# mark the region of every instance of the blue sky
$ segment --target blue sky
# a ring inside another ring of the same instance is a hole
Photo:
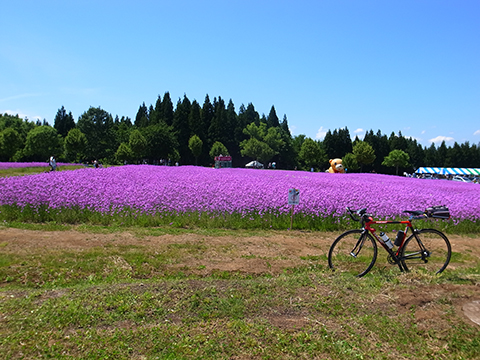
[[[326,131],[347,127],[353,137],[357,134],[362,139],[365,132],[371,129],[389,135],[393,132],[415,138],[425,146],[445,140],[450,145],[467,141],[477,144],[480,139],[480,2],[476,0],[447,1],[437,0],[305,1],[219,0],[187,1],[17,0],[2,2],[2,30],[0,34],[0,113],[18,114],[22,117],[46,119],[52,126],[57,110],[63,106],[77,118],[92,106],[104,109],[113,115],[135,117],[140,104],[154,104],[158,96],[170,91],[174,105],[183,95],[202,104],[206,96],[233,99],[237,112],[241,104],[253,103],[257,112],[268,114],[273,104],[280,119],[286,114],[293,135],[303,134],[314,139],[322,139]]]

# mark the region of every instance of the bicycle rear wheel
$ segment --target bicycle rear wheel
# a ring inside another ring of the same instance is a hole
[[[417,230],[406,240],[402,250],[402,264],[407,271],[414,269],[419,269],[417,270],[438,274],[445,270],[451,258],[451,246],[447,237],[440,231],[433,229],[420,229],[422,230]]]
[[[377,246],[374,239],[370,234],[359,229],[355,229],[346,232],[342,234],[334,241],[329,250],[328,259],[329,267],[336,272],[344,273],[345,272],[350,273],[358,277],[361,277],[368,273],[375,263],[377,255]]]

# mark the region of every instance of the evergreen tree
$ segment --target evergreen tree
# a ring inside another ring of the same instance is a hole
[[[64,137],[68,134],[69,131],[75,127],[75,122],[72,113],[67,114],[66,110],[65,109],[63,105],[58,111],[54,119],[54,127],[61,136]]]
[[[436,150],[437,167],[457,167],[452,160],[452,155],[453,155],[450,148],[447,148],[445,141],[442,141],[441,145],[440,145]]]
[[[282,147],[279,149],[279,153],[272,158],[272,161],[275,161],[277,164],[277,168],[289,169],[293,169],[296,165],[296,155],[293,148],[293,140],[289,129],[287,119],[285,114],[282,123],[278,127],[274,127],[277,129],[281,136],[283,143]]]
[[[153,124],[157,124],[161,121],[165,121],[163,119],[163,113],[162,100],[160,95],[158,95],[158,97],[156,101],[155,106],[150,112],[149,116],[150,124],[155,125]]]
[[[275,107],[272,105],[268,116],[266,121],[267,125],[267,127],[279,127],[280,125],[278,117],[276,113]]]
[[[230,149],[230,154],[233,156],[239,156],[239,143],[236,142],[234,134],[237,126],[237,115],[235,109],[234,102],[230,99],[227,106],[226,112],[225,123],[224,136],[226,139],[225,145]]]
[[[420,144],[419,145],[415,139],[411,139],[408,141],[407,150],[407,154],[409,155],[411,167],[408,172],[412,172],[414,171],[425,164],[425,157],[423,148]]]
[[[442,166],[437,158],[437,150],[434,143],[432,143],[428,149],[425,149],[425,167],[437,167]]]
[[[145,102],[143,102],[143,103],[139,108],[136,115],[135,121],[134,123],[137,128],[143,128],[149,126],[148,110],[145,104]]]
[[[389,154],[390,150],[390,145],[387,136],[382,134],[379,129],[375,135],[372,130],[366,132],[365,136],[363,141],[367,142],[373,149],[376,156],[374,162],[370,165],[365,165],[365,170],[368,171],[374,170],[377,173],[389,173],[390,171],[386,166],[382,164],[383,159]]]
[[[212,144],[217,141],[225,144],[229,143],[229,139],[231,135],[228,132],[228,123],[227,113],[224,101],[220,96],[217,101],[216,97],[214,100],[214,114],[209,127],[208,132],[208,136],[209,140]]]
[[[239,109],[239,112],[236,118],[236,122],[233,134],[235,145],[236,143],[238,149],[236,154],[232,152],[233,160],[233,166],[240,166],[244,164],[241,158],[240,145],[243,141],[248,139],[248,135],[243,132],[243,131],[249,123],[247,123],[246,110],[245,106],[242,104]]]
[[[183,164],[187,164],[192,163],[192,158],[191,153],[189,149],[188,144],[190,137],[191,132],[189,126],[189,116],[191,108],[191,104],[189,100],[185,94],[182,102],[179,98],[174,114],[174,118],[172,126],[177,138],[178,144],[178,150],[180,157],[180,159]]]
[[[214,114],[214,108],[211,102],[208,94],[206,94],[201,114],[201,124],[203,128],[199,133],[200,134],[205,134],[206,138],[206,142],[209,147],[214,143],[214,140],[210,139],[209,134],[209,130]]]
[[[338,135],[339,139],[338,140],[339,144],[338,145],[340,150],[342,151],[339,151],[341,155],[340,158],[353,151],[351,136],[347,127],[338,130]]]
[[[202,123],[201,114],[201,108],[199,104],[196,100],[193,100],[192,104],[191,102],[190,112],[188,117],[188,121],[191,134],[189,135],[196,135],[203,141],[205,141],[207,137],[205,133],[204,132],[204,127]]]
[[[163,99],[161,109],[162,107],[162,114],[161,119],[169,126],[173,125],[174,113],[174,109],[172,100],[171,100],[169,92],[166,92]]]
[[[407,143],[401,132],[399,130],[398,137],[393,131],[390,136],[389,141],[390,150],[401,150],[405,152],[407,149]]]
[[[329,130],[327,132],[323,141],[323,145],[328,157],[331,158],[341,158],[347,153],[352,151],[352,144],[348,129],[349,128],[334,130],[333,133]]]

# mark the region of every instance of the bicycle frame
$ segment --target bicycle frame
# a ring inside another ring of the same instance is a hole
[[[402,260],[416,258],[422,259],[424,262],[429,255],[423,244],[416,234],[416,232],[412,224],[412,220],[417,219],[423,219],[425,215],[411,215],[408,220],[397,221],[389,220],[374,220],[369,214],[364,214],[361,218],[362,230],[371,234],[377,241],[389,254],[394,264],[398,265],[401,271],[406,271],[402,262]],[[394,251],[388,247],[376,233],[376,229],[371,226],[376,224],[385,225],[396,224],[405,225],[404,235],[396,251]],[[411,254],[402,258],[401,255],[405,241],[408,237],[409,228],[412,232],[421,250],[417,253]],[[357,220],[353,216],[350,212],[352,219]]]

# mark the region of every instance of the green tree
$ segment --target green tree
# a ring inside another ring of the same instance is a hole
[[[75,127],[75,122],[72,113],[67,114],[66,110],[65,109],[63,105],[58,111],[54,119],[54,127],[57,131],[62,137],[66,137],[69,131]]]
[[[189,140],[189,142],[188,146],[192,153],[195,158],[195,165],[198,165],[198,158],[201,154],[202,152],[203,142],[197,135],[193,135]]]
[[[49,126],[39,126],[30,131],[27,136],[24,151],[25,155],[29,156],[34,161],[46,161],[49,157],[53,155],[56,157],[63,153],[63,141],[61,137],[53,127]]]
[[[345,127],[344,129],[335,129],[333,133],[329,130],[327,132],[323,141],[323,145],[327,155],[327,157],[331,159],[336,158],[341,158],[347,154],[348,152],[352,152],[352,143],[349,132],[348,128]]]
[[[267,127],[279,127],[280,125],[279,119],[276,113],[275,107],[272,104],[269,114],[267,118]]]
[[[276,154],[280,153],[280,152],[285,144],[285,141],[283,140],[281,132],[279,127],[270,127],[272,128],[268,128],[267,132],[263,138],[263,140],[275,153]]]
[[[367,165],[372,163],[375,159],[376,158],[375,153],[371,145],[364,141],[358,141],[353,147],[353,154],[354,154],[357,161],[360,166],[360,171],[362,172],[364,164],[365,165]]]
[[[258,126],[253,121],[244,129],[244,133],[250,137],[249,139],[245,140],[240,144],[242,156],[247,156],[261,162],[268,162],[274,155],[278,154],[279,150],[284,144],[284,142],[277,128],[271,128],[267,130],[267,124],[261,121]]]
[[[174,113],[174,109],[172,100],[171,100],[169,92],[166,92],[162,101],[161,110],[162,108],[162,114],[161,119],[169,126],[173,125]]]
[[[356,156],[352,153],[347,153],[342,159],[342,163],[346,172],[355,172],[359,170],[361,168],[360,167],[357,161]]]
[[[23,142],[19,133],[15,129],[11,128],[7,128],[0,132],[0,158],[9,161],[13,158],[17,151],[21,150]]]
[[[432,142],[430,146],[431,147],[426,148],[425,151],[425,162],[424,166],[429,167],[438,167],[443,166],[443,163],[445,159],[442,159],[442,161],[439,160],[437,154],[438,156],[437,150],[435,146],[435,143]],[[441,163],[442,165],[439,164]]]
[[[396,175],[398,175],[398,171],[399,167],[404,167],[408,166],[410,157],[407,153],[402,150],[392,150],[387,157],[385,157],[383,162],[382,163],[383,165],[396,168]]]
[[[167,125],[164,121],[154,125],[151,125],[143,130],[142,133],[147,141],[147,158],[152,161],[156,160],[165,159],[177,160],[179,156],[177,148],[178,148],[178,143],[173,131],[172,127]]]
[[[188,144],[191,135],[189,125],[189,121],[188,119],[191,108],[191,103],[185,94],[182,102],[179,98],[174,114],[174,118],[172,126],[177,138],[178,144],[178,149],[180,156],[181,162],[184,164],[190,163],[192,159],[189,151]]]
[[[391,150],[388,137],[378,130],[375,135],[372,130],[366,132],[363,141],[364,141],[371,145],[373,149],[376,156],[375,160],[367,168],[373,170],[378,173],[388,173],[389,169],[382,164],[383,159],[388,155]]]
[[[64,146],[65,144],[65,151],[67,160],[72,161],[79,162],[82,160],[87,144],[87,139],[85,135],[77,128],[72,128],[68,133],[65,139]]]
[[[132,155],[135,160],[139,160],[145,155],[147,148],[147,141],[140,131],[137,128],[130,133],[129,142],[128,144],[130,149],[131,149]]]
[[[143,103],[139,108],[137,112],[134,124],[136,127],[141,128],[147,127],[149,124],[149,116],[147,107],[144,101]]]
[[[227,120],[227,114],[224,101],[220,96],[217,101],[215,97],[213,105],[214,112],[208,130],[208,136],[209,140],[212,144],[217,141],[226,144],[230,135],[231,134],[227,134],[227,128],[226,124]]]
[[[163,114],[162,106],[162,100],[160,94],[156,100],[155,107],[150,111],[149,116],[149,124],[153,125],[157,124],[161,121],[163,121],[162,118],[162,112]]]
[[[113,127],[113,132],[115,135],[115,143],[118,144],[124,143],[128,143],[130,137],[130,133],[133,129],[133,125],[130,118],[122,116],[121,120],[116,116]]]
[[[319,144],[319,143],[315,141],[310,138],[305,138],[301,146],[299,153],[299,157],[300,161],[304,164],[307,169],[314,168],[318,166],[326,161],[326,156]]]
[[[209,154],[212,159],[216,157],[216,156],[225,155],[225,156],[230,154],[228,150],[222,143],[217,141],[213,144]]]
[[[265,142],[261,141],[256,138],[252,137],[252,138],[243,141],[241,145],[241,152],[242,156],[247,156],[252,158],[263,163],[264,163],[271,159],[275,155],[275,151],[268,146]]]
[[[115,154],[115,158],[116,158],[118,162],[123,163],[131,161],[134,157],[133,153],[130,147],[127,143],[123,142],[119,146]]]
[[[118,149],[118,144],[114,132],[114,124],[112,116],[107,112],[99,107],[97,108],[91,107],[89,110],[81,115],[77,123],[77,127],[87,138],[87,145],[85,151],[86,160],[102,159],[102,161],[109,161],[114,160],[115,151]]]

